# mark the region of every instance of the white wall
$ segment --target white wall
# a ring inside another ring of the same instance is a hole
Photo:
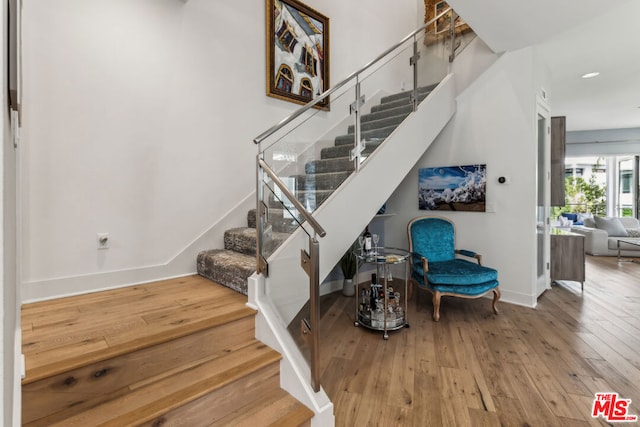
[[[252,204],[251,194],[254,190],[256,149],[251,139],[294,110],[298,105],[265,97],[265,1],[252,0],[239,2],[158,0],[62,0],[55,2],[23,1],[24,118],[22,135],[25,144],[23,225],[24,300],[30,300],[194,272],[197,250],[221,246],[222,227],[213,229],[222,220],[237,226],[246,224],[246,207]],[[305,2],[330,18],[330,53],[331,81],[335,83],[414,29],[418,7],[416,0],[394,1],[370,0],[367,7],[339,0]],[[97,251],[96,232],[109,232],[111,248]],[[237,206],[242,207],[230,217],[226,215]]]
[[[532,47],[505,53],[459,96],[457,113],[413,169],[387,203],[387,211],[397,214],[386,221],[385,238],[388,245],[408,248],[406,225],[411,218],[427,214],[445,216],[455,221],[457,233],[457,246],[483,254],[484,264],[498,269],[502,300],[529,306],[535,306],[534,282],[536,181],[535,176],[537,145],[536,138],[535,85],[546,78],[544,72],[539,72]],[[425,167],[450,166],[483,163],[487,165],[487,213],[432,211],[419,211],[417,198],[418,168]],[[499,176],[509,177],[509,184],[498,184],[497,180]]]

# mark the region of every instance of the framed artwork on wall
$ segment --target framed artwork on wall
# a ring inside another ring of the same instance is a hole
[[[420,210],[441,210],[485,212],[486,182],[486,165],[465,165],[459,166],[420,168],[419,172],[418,197]]]
[[[329,18],[296,0],[266,0],[266,43],[267,47],[266,76],[267,95],[273,97],[301,104],[306,104],[320,95],[329,88]],[[317,104],[317,108],[328,109],[329,103],[328,97]]]
[[[449,6],[445,1],[437,0],[425,0],[425,23],[433,19],[449,8]],[[438,20],[432,25],[427,28],[427,32],[433,31],[433,34],[438,35],[445,35],[450,30],[451,20],[451,11]],[[471,30],[469,26],[459,17],[455,21],[455,29],[457,35]]]

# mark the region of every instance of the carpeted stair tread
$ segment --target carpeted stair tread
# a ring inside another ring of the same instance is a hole
[[[361,123],[366,123],[370,121],[374,121],[386,118],[391,117],[410,114],[413,110],[413,105],[409,104],[393,108],[385,109],[380,111],[364,114],[361,118]]]
[[[255,208],[249,210],[247,216],[247,223],[249,228],[256,228],[257,226],[257,211]],[[282,213],[280,213],[280,218],[282,215]]]
[[[353,147],[348,145],[339,145],[341,146],[328,147],[321,150],[321,159],[331,159],[348,157],[350,152]],[[363,154],[368,155],[372,153],[383,141],[375,141],[371,142],[367,142]]]
[[[292,234],[299,225],[296,220],[290,217],[285,217],[284,214],[285,210],[280,208],[269,208],[267,224],[271,226],[274,231]],[[251,209],[248,214],[248,227],[252,228],[256,228],[256,209]]]
[[[333,190],[301,190],[295,192],[296,199],[309,211],[311,212],[317,208],[322,203],[333,193]],[[268,206],[282,207],[282,203],[271,194],[268,199]],[[278,238],[280,236],[274,236]]]
[[[247,278],[253,274],[256,270],[256,256],[249,255],[229,250],[221,249],[214,249],[200,252],[197,257],[197,271],[201,276],[241,293],[247,296]]]
[[[308,211],[312,212],[320,206],[335,190],[330,189],[328,190],[304,190],[296,191],[295,195],[298,200]]]
[[[406,107],[407,105],[412,106],[409,98],[403,98],[405,97],[392,101],[376,105],[371,108],[371,113],[376,113],[400,107]],[[426,98],[428,94],[420,94],[418,97],[418,102],[420,102]]]
[[[345,158],[341,158],[321,160],[314,160],[306,163],[305,168],[305,172],[308,174],[322,173],[333,172],[342,172],[347,171],[351,172],[355,170],[354,162],[347,157]]]
[[[382,97],[380,101],[381,104],[385,104],[391,102],[403,99],[407,99],[411,96],[412,92],[411,90],[404,91]],[[436,84],[420,87],[419,86],[418,91],[419,96],[428,94],[438,85]]]
[[[255,228],[243,227],[239,227],[226,230],[224,234],[224,246],[226,250],[228,250],[254,256],[256,255],[257,239],[257,232]],[[271,234],[272,242],[278,246],[291,235],[290,234],[273,231]]]
[[[311,174],[294,175],[290,178],[294,178],[296,183],[296,189],[308,191],[319,190],[323,191],[330,190],[334,190],[352,173],[348,171],[343,171],[341,172],[335,172]],[[348,149],[347,151],[347,157],[348,155]]]
[[[372,140],[383,140],[387,138],[399,125],[393,125],[385,127],[361,132],[361,137],[367,141]],[[354,145],[354,134],[348,134],[346,135],[342,135],[335,138],[335,145]]]
[[[397,126],[404,121],[408,114],[403,114],[401,115],[393,116],[376,120],[361,123],[361,131],[367,131],[384,128],[390,126]],[[348,128],[348,134],[354,134],[355,125],[350,125]]]
[[[380,104],[376,105],[371,108],[371,113],[374,113],[396,108],[401,107],[406,107],[406,105],[411,105],[410,96],[411,92],[407,91],[396,94],[383,97]],[[418,103],[422,102],[429,94],[432,90],[419,89],[418,98]]]

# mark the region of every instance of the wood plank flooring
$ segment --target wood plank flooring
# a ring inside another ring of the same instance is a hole
[[[308,426],[313,412],[280,388],[280,354],[255,339],[255,310],[246,307],[247,297],[200,276],[196,275],[101,292],[26,305],[22,307],[23,351],[26,356],[27,374],[22,387],[22,423],[26,426],[170,426],[257,426],[266,425],[289,426]]]
[[[28,384],[48,376],[93,362],[97,362],[145,347],[150,342],[166,342],[209,328],[251,315],[255,312],[245,306],[246,297],[221,286],[212,286],[211,282],[199,276],[189,276],[155,283],[152,288],[142,285],[24,305],[22,311],[23,352],[26,357],[26,377],[22,384]]]
[[[490,299],[474,300],[443,297],[440,323],[432,322],[430,295],[419,292],[409,303],[408,316],[411,327],[390,333],[389,341],[383,340],[380,333],[353,326],[354,300],[337,293],[326,296],[322,304],[321,341],[322,384],[333,402],[337,426],[587,426],[610,425],[601,418],[591,418],[591,406],[596,392],[618,392],[621,398],[632,399],[629,414],[640,415],[640,264],[616,262],[615,257],[587,257],[586,280],[583,293],[578,282],[561,282],[540,296],[536,310],[501,302],[497,316],[492,313]]]

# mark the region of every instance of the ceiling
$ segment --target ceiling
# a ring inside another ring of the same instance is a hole
[[[551,71],[550,103],[552,116],[567,116],[567,131],[627,128],[640,128],[640,26],[637,21],[640,17],[640,0],[538,0],[521,1],[505,0],[449,0],[449,4],[463,17],[490,48],[496,52],[501,52],[534,45]],[[599,76],[589,79],[581,79],[582,74],[594,71],[600,72]]]

